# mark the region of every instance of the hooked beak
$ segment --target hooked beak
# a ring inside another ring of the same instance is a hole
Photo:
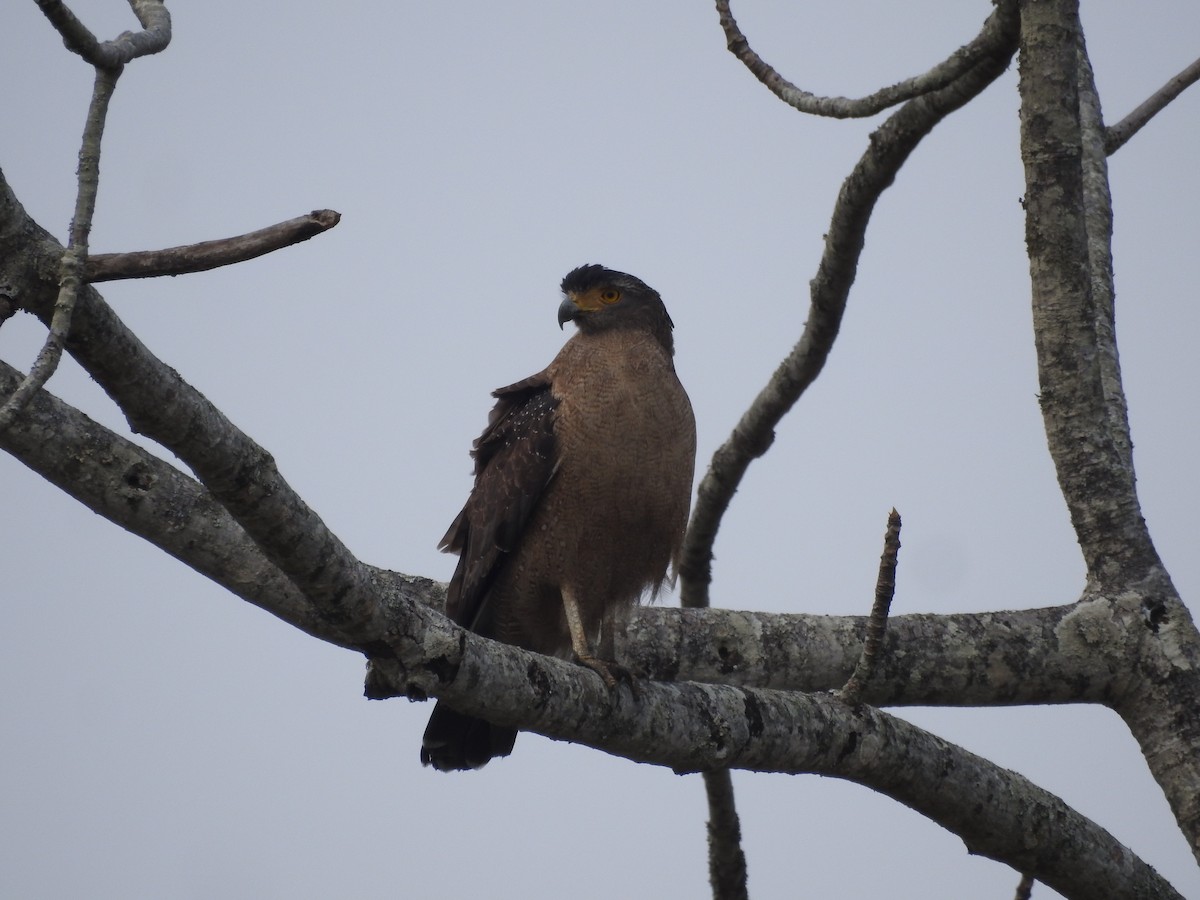
[[[575,320],[583,311],[576,303],[571,296],[567,296],[563,300],[558,309],[558,322],[561,331],[566,322]]]

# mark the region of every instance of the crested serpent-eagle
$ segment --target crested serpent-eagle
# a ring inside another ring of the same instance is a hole
[[[680,554],[688,516],[695,455],[695,426],[691,404],[674,370],[673,324],[658,293],[634,276],[587,264],[564,277],[558,324],[574,321],[578,329],[545,370],[494,392],[497,401],[484,431],[474,444],[475,481],[468,500],[442,540],[441,549],[460,556],[447,592],[447,614],[457,623],[481,635],[544,654],[573,659],[597,671],[611,688],[619,668],[611,660],[614,626],[647,589],[656,592]],[[420,755],[423,763],[445,771],[476,768],[511,751],[517,731],[459,713],[438,702],[427,726]]]

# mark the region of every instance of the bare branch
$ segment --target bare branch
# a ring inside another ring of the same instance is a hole
[[[1096,362],[1104,395],[1105,426],[1121,465],[1133,472],[1132,441],[1118,355],[1115,328],[1115,293],[1112,252],[1113,214],[1103,133],[1103,118],[1099,96],[1081,30],[1077,55],[1078,63],[1079,115],[1082,155],[1082,186],[1085,200],[1084,225],[1087,235],[1087,262],[1093,304],[1095,308]]]
[[[1140,510],[1116,346],[1111,277],[1111,214],[1099,104],[1084,53],[1077,0],[1047,0],[1022,4],[1021,95],[1021,147],[1026,176],[1026,241],[1029,255],[1042,413],[1050,452],[1089,574],[1089,606],[1124,620],[1128,637],[1116,670],[1124,673],[1108,703],[1128,723],[1198,860],[1200,850],[1200,720],[1193,714],[1200,691],[1200,651],[1191,619],[1158,556]]]
[[[1200,59],[1197,59],[1170,80],[1154,94],[1137,107],[1118,123],[1106,129],[1104,147],[1106,154],[1111,155],[1121,148],[1127,141],[1189,86],[1200,80]]]
[[[1029,900],[1032,896],[1032,889],[1036,879],[1027,874],[1023,874],[1018,884],[1015,894],[1015,900]]]
[[[1063,0],[1070,9],[1053,2],[1022,5],[1021,93],[1022,154],[1026,173],[1026,235],[1033,293],[1033,311],[1042,409],[1048,444],[1091,578],[1101,580],[1136,573],[1138,579],[1160,564],[1143,521],[1136,493],[1117,356],[1111,299],[1104,297],[1104,269],[1112,219],[1097,207],[1106,203],[1105,173],[1086,164],[1085,138],[1100,138],[1094,126],[1085,133],[1081,110],[1080,67],[1081,32],[1073,0]],[[1064,21],[1075,25],[1064,36]],[[1098,108],[1088,118],[1098,124]]]
[[[1178,897],[1168,883],[1107,832],[1026,779],[872,707],[849,708],[831,696],[686,683],[646,683],[637,703],[627,691],[610,692],[591,672],[570,663],[538,655],[463,632],[442,618],[399,623],[406,640],[394,646],[395,662],[373,661],[368,688],[369,697],[434,695],[468,715],[486,715],[493,721],[592,746],[619,756],[687,772],[722,767],[760,771],[821,774],[850,780],[888,795],[962,837],[970,851],[1014,866],[1070,897],[1125,896]]]
[[[128,0],[143,30],[137,33],[125,32],[114,40],[101,43],[61,0],[34,0],[41,10],[63,37],[66,47],[97,68],[117,69],[135,58],[160,52],[169,44],[171,37],[171,19],[161,0]]]
[[[873,679],[863,688],[862,701],[877,706],[986,706],[1062,703],[1111,703],[1118,663],[1127,654],[1130,635],[1124,620],[1139,617],[1136,598],[1115,609],[1101,601],[1008,611],[946,615],[912,614],[890,617]],[[680,610],[645,607],[634,611],[623,649],[625,660],[654,680],[684,680],[810,692],[831,691],[847,683],[861,654],[868,617],[768,613],[726,609]],[[1014,606],[1029,602],[1029,598],[1014,598]],[[821,598],[811,598],[809,605],[821,605]]]
[[[333,210],[323,209],[239,236],[153,251],[144,251],[90,255],[85,280],[92,283],[124,279],[170,276],[203,271],[252,259],[291,245],[305,241],[336,226],[340,220],[340,214]]]
[[[748,895],[746,858],[741,846],[741,834],[739,817],[736,809],[731,772],[727,768],[703,772],[709,813],[707,826],[709,845],[709,878],[714,900],[747,900]]]
[[[876,667],[876,661],[886,630],[888,616],[895,589],[895,578],[900,540],[901,519],[894,507],[889,514],[883,550],[878,573],[873,606],[868,620],[866,637],[861,655],[850,678],[837,696],[847,705],[856,706],[860,702],[863,689],[872,678]]]
[[[344,635],[328,623],[264,555],[232,517],[195,480],[43,391],[0,438],[1,447],[95,512],[144,539],[239,596],[320,639],[346,646]],[[1101,632],[1103,617],[1087,618],[1087,611],[1060,606],[1043,609],[979,614],[898,616],[891,619],[875,675],[863,694],[874,705],[985,705],[1060,702],[1103,702],[1111,690],[1111,670],[1106,660],[1080,654],[1070,635],[1081,631],[1093,642]],[[862,649],[866,618],[644,607],[634,611],[625,658],[657,680],[689,680],[791,690],[824,691],[845,683]],[[410,600],[442,610],[444,587],[426,578],[374,571],[372,578],[404,587]],[[11,390],[20,379],[19,373],[0,362],[0,393]],[[900,649],[920,645],[922,654],[900,653]]]
[[[992,43],[1000,16],[1012,15],[1011,5],[1001,4],[984,25],[979,35],[929,71],[878,91],[864,98],[824,97],[807,92],[788,81],[754,51],[739,27],[731,11],[729,0],[717,0],[716,5],[729,50],[769,89],[782,101],[804,113],[835,118],[854,118],[869,117],[895,105],[942,88],[960,77],[994,51]]]
[[[61,258],[60,285],[49,324],[49,334],[28,375],[17,389],[11,393],[0,409],[0,433],[9,426],[18,412],[48,380],[57,368],[71,323],[81,283],[81,273],[87,262],[89,237],[98,189],[101,142],[109,103],[121,70],[97,68],[93,92],[86,119],[79,155],[77,196],[68,245]]]
[[[923,137],[946,116],[972,99],[1005,70],[1017,44],[1017,30],[1010,0],[1000,3],[988,35],[987,50],[978,63],[949,85],[908,102],[871,135],[871,144],[842,186],[826,239],[825,250],[810,288],[810,314],[799,341],[772,376],[715,455],[700,484],[687,535],[680,572],[683,577],[681,599],[685,606],[703,606],[711,578],[712,548],[720,522],[751,461],[765,453],[774,439],[774,428],[821,371],[837,334],[864,243],[866,228],[877,200]]]
[[[235,594],[322,640],[345,644],[340,635],[316,614],[312,605],[278,569],[269,563],[244,531],[198,482],[135,444],[106,429],[75,408],[41,390],[8,430],[0,434],[0,447],[91,510],[149,542]],[[0,361],[0,395],[11,391],[20,380],[20,373]]]
[[[368,590],[373,573],[356,559],[282,477],[269,454],[237,428],[201,394],[155,356],[132,334],[90,285],[82,286],[66,348],[122,408],[134,430],[153,438],[182,459],[270,559],[304,593],[329,623],[351,638],[374,613]],[[28,218],[6,184],[0,183],[0,220],[12,228],[8,255],[0,253],[0,280],[27,286],[21,297],[23,306],[45,321],[52,316],[53,285],[45,279],[49,261],[62,251],[56,240]]]

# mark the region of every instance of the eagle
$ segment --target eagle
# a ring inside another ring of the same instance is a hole
[[[447,590],[446,615],[474,633],[546,655],[572,659],[596,671],[611,689],[624,672],[611,658],[615,625],[648,589],[655,594],[679,560],[689,512],[695,453],[695,424],[691,403],[674,370],[673,323],[658,293],[637,277],[596,265],[583,265],[564,276],[558,316],[559,327],[572,320],[578,328],[545,370],[493,392],[497,401],[484,431],[473,444],[474,486],[439,547],[460,557]],[[517,730],[461,714],[438,702],[422,739],[421,762],[443,771],[474,769],[512,752]]]

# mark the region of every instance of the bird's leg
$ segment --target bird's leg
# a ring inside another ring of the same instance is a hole
[[[570,589],[562,588],[563,607],[574,653],[578,662],[598,673],[609,689],[615,689],[618,679],[634,684],[633,680],[628,671],[614,662],[601,659],[592,653],[585,629],[578,601]]]

